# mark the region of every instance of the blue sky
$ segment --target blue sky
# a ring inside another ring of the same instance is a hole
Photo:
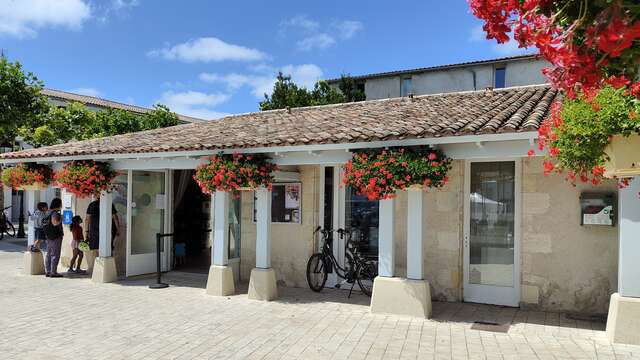
[[[444,64],[521,54],[521,50],[511,44],[500,46],[485,39],[480,29],[481,23],[471,15],[465,0],[437,1],[433,0],[309,1],[100,0],[0,0],[0,47],[11,60],[17,60],[44,81],[47,87],[99,96],[110,99],[145,106],[160,102],[168,105],[176,112],[204,118],[216,118],[225,114],[256,111],[265,91],[269,91],[278,70],[291,74],[296,82],[310,87],[318,79],[338,77],[341,73],[359,74]]]

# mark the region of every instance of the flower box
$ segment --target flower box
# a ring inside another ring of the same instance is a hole
[[[15,166],[4,168],[2,171],[1,179],[4,184],[18,190],[37,190],[45,188],[53,181],[53,171],[48,165],[32,163],[22,163]]]
[[[18,187],[18,188],[16,189],[25,191],[34,190],[42,190],[47,188],[48,186],[49,185],[40,182],[36,182],[36,183],[29,185],[23,185]]]
[[[263,186],[270,189],[274,179],[273,172],[277,170],[277,166],[269,161],[266,156],[258,154],[224,154],[220,153],[209,158],[207,162],[200,165],[196,168],[196,172],[194,178],[201,188],[204,193],[211,194],[217,191],[225,191],[229,192],[254,190]]]
[[[635,134],[628,136],[619,135],[613,136],[609,145],[605,151],[609,158],[605,165],[605,171],[604,176],[610,178],[614,177],[621,178],[626,178],[640,175],[640,135]]]

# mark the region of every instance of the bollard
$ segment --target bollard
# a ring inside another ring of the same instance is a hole
[[[161,281],[161,242],[163,235],[159,233],[156,234],[157,250],[156,258],[157,260],[157,280],[155,284],[153,284],[149,285],[149,288],[154,289],[158,289],[165,288],[169,287],[169,285]],[[166,237],[169,234],[165,234]]]

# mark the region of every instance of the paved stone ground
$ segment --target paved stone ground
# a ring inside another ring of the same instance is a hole
[[[329,290],[316,294],[307,289],[280,288],[281,298],[274,302],[250,301],[244,294],[228,297],[207,297],[202,289],[206,280],[202,275],[172,273],[167,277],[172,287],[154,291],[145,287],[153,279],[139,278],[114,284],[94,284],[86,277],[54,279],[21,275],[23,248],[0,241],[0,359],[613,359],[640,359],[640,347],[609,344],[605,336],[603,323],[572,320],[565,315],[470,304],[434,303],[434,319],[428,320],[368,314],[368,298],[358,294],[347,300],[345,291]],[[472,323],[479,320],[509,324],[508,332],[471,330]]]

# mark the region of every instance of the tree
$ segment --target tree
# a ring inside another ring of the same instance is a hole
[[[265,100],[259,103],[261,111],[279,109],[332,104],[359,101],[364,100],[364,93],[356,89],[353,79],[346,75],[342,75],[339,85],[340,92],[324,81],[320,81],[316,82],[313,89],[309,90],[294,83],[289,75],[284,75],[280,72],[274,85],[272,95],[265,94]]]
[[[44,146],[69,142],[75,140],[83,140],[177,125],[179,118],[164,105],[155,105],[153,110],[141,115],[118,109],[108,109],[101,111],[93,111],[80,103],[71,103],[64,107],[50,106],[46,112],[42,112],[32,121],[20,128],[20,134],[26,142],[35,146]]]
[[[43,86],[42,82],[30,72],[25,74],[20,63],[17,62],[13,63],[7,60],[4,56],[0,56],[0,142],[9,147],[13,147],[15,143],[15,139],[18,134],[18,129],[25,124],[34,121],[37,116],[46,108],[46,99],[39,94]]]
[[[341,92],[344,96],[347,102],[363,101],[366,99],[365,93],[361,90],[358,89],[354,80],[349,74],[342,74],[339,83],[339,88]]]

